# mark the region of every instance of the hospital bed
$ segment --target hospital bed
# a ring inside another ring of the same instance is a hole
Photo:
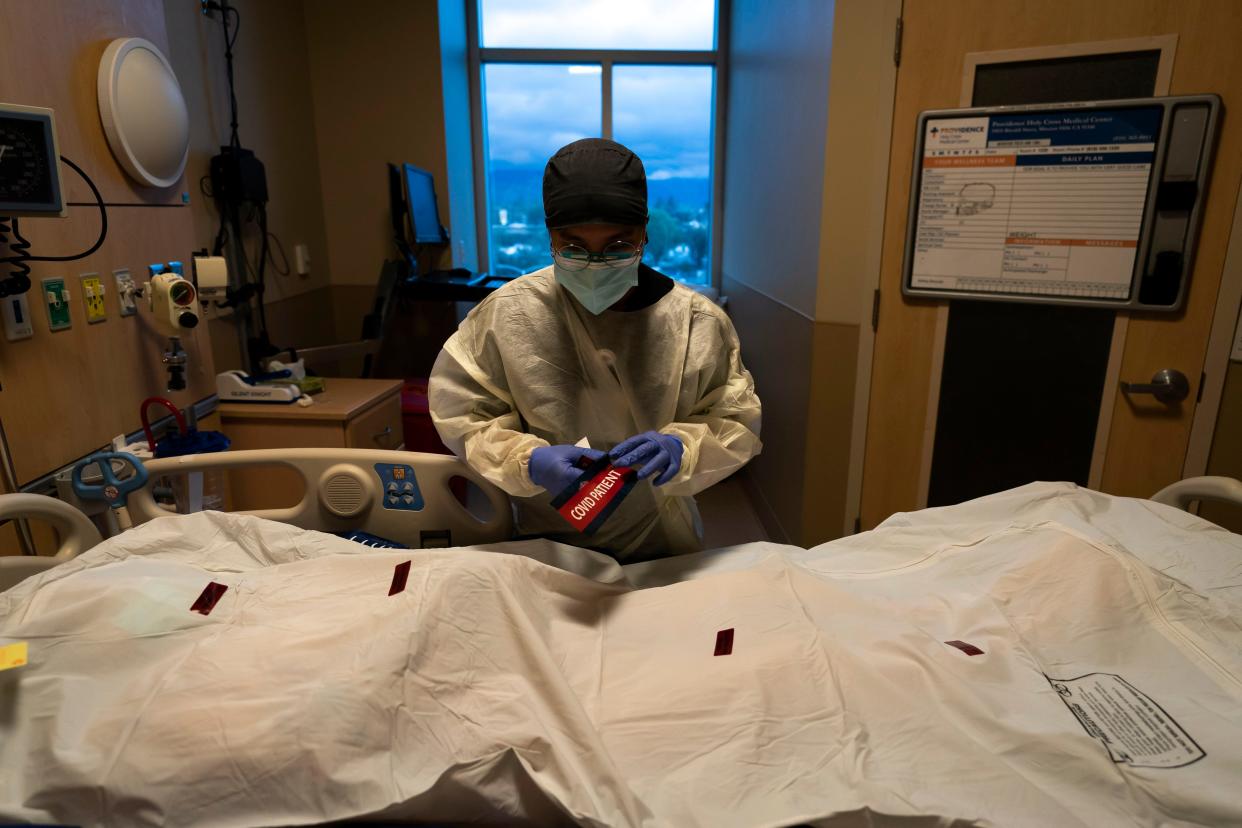
[[[296,475],[302,486],[302,500],[286,508],[240,512],[247,515],[308,529],[382,539],[404,549],[463,546],[509,539],[512,531],[512,517],[507,496],[466,465],[451,456],[397,451],[305,448],[239,451],[148,460],[143,465],[147,480],[127,495],[127,510],[134,525],[170,515],[168,508],[155,500],[156,487],[168,478],[223,472],[238,473],[248,469],[283,469]],[[35,494],[0,495],[0,519],[27,518],[45,520],[61,538],[58,550],[48,557],[20,556],[0,558],[0,592],[31,575],[73,558],[102,541],[98,528],[78,510],[63,501]],[[473,511],[451,490],[455,481],[472,486],[477,500]],[[135,471],[116,461],[116,452],[103,452],[98,457],[111,457],[118,474]],[[97,473],[104,462],[97,459],[82,464]]]
[[[1181,481],[1148,501],[1108,496],[1066,484],[1034,484],[960,505],[895,515],[877,529],[809,549],[762,542],[623,567],[598,554],[545,541],[512,541],[505,497],[451,458],[392,452],[310,450],[279,456],[255,452],[147,463],[151,479],[128,498],[135,528],[107,541],[62,505],[0,497],[0,516],[42,516],[64,531],[57,559],[0,594],[0,646],[25,639],[31,662],[0,676],[0,819],[99,825],[286,825],[350,820],[611,825],[1071,825],[1242,824],[1242,539],[1181,510],[1196,499],[1242,500],[1242,484],[1223,478]],[[308,485],[301,503],[277,513],[169,516],[151,495],[159,475],[275,460],[297,471]],[[414,477],[425,509],[389,508],[390,484],[400,466]],[[454,476],[477,484],[490,514],[472,514],[449,489]],[[412,549],[375,549],[337,535],[358,529]]]

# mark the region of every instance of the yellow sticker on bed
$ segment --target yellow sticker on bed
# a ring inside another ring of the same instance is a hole
[[[21,667],[27,664],[28,658],[28,646],[26,642],[19,642],[0,646],[0,671]]]

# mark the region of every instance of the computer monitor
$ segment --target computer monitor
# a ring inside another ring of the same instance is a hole
[[[439,217],[433,178],[430,173],[407,163],[402,166],[405,198],[412,240],[416,244],[446,244],[448,239]]]
[[[427,244],[447,244],[448,237],[440,222],[435,196],[434,181],[430,173],[408,164],[388,164],[388,177],[391,219],[394,243],[407,265],[411,275],[417,274],[418,268],[413,246]]]

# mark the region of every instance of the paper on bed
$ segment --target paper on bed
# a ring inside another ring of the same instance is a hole
[[[351,816],[622,825],[784,825],[919,815],[1003,825],[1088,825],[1190,821],[1216,825],[1242,822],[1236,782],[1242,772],[1242,618],[1233,610],[1242,540],[1180,513],[1064,487],[1037,486],[958,507],[906,516],[879,530],[807,551],[767,544],[626,569],[645,589],[589,580],[523,556],[464,550],[380,554],[331,537],[243,517],[210,514],[157,521],[0,596],[0,635],[31,641],[30,659],[0,745],[0,816],[92,824],[296,824]],[[188,610],[211,581],[228,587],[207,617]],[[1194,560],[1210,560],[1220,588],[1191,587]],[[397,565],[412,562],[401,590],[389,597]],[[539,547],[548,561],[574,551]]]

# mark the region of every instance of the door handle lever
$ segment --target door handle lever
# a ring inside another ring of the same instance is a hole
[[[1173,404],[1183,401],[1189,396],[1190,388],[1189,382],[1185,375],[1176,369],[1164,369],[1157,372],[1152,378],[1151,383],[1131,383],[1123,381],[1120,385],[1122,392],[1128,395],[1137,394],[1150,394],[1162,403]]]

